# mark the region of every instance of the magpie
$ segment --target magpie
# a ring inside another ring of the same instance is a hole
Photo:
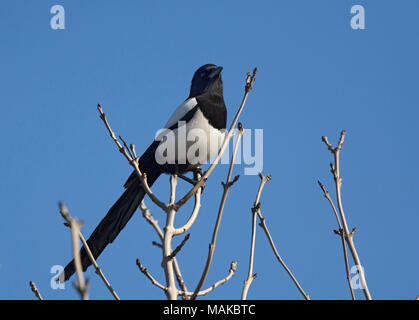
[[[146,174],[149,187],[153,184],[161,174],[183,174],[196,169],[203,164],[202,158],[207,161],[215,155],[221,145],[224,135],[226,126],[227,112],[223,96],[223,85],[221,77],[222,67],[211,64],[206,64],[197,69],[193,76],[188,97],[174,112],[164,127],[164,132],[172,132],[171,139],[162,137],[162,135],[157,135],[155,139],[139,159],[140,170]],[[89,247],[96,260],[108,244],[112,243],[131,218],[145,196],[145,192],[137,175],[134,170],[124,184],[125,190],[95,229],[87,241]],[[194,144],[187,140],[184,152],[177,150],[180,142],[182,142],[181,132],[190,133],[197,129],[210,136],[211,143],[202,139],[195,140],[194,152],[204,150],[205,154],[198,155],[198,160],[191,161],[187,155]],[[74,259],[64,268],[63,273],[57,277],[61,281],[66,281],[75,273]],[[83,272],[92,264],[84,246],[80,250]],[[177,152],[170,154],[162,147],[164,142],[165,145],[172,143],[174,148]],[[160,160],[164,158],[166,162]]]

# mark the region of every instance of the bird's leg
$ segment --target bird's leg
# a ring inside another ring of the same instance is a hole
[[[178,174],[178,177],[191,184],[195,186],[199,182],[201,178],[199,178],[198,179],[198,174],[202,177],[204,174],[202,169],[198,167],[196,167],[191,170],[193,173],[194,178],[192,179],[182,174]],[[203,184],[202,189],[203,190],[204,190],[205,184]]]
[[[203,170],[199,167],[196,167],[192,169],[193,174],[194,178],[194,182],[195,180],[197,184],[200,180],[201,180],[204,175],[204,174]],[[205,183],[203,183],[201,189],[203,194],[203,192],[205,187]]]
[[[205,174],[204,173],[201,167],[194,167],[192,170],[192,171],[194,174],[194,179],[199,180],[197,179],[197,175],[198,173],[201,177]]]

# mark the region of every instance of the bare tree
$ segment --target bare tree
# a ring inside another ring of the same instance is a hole
[[[170,195],[168,204],[160,200],[149,187],[146,174],[141,172],[139,160],[134,145],[128,145],[122,137],[115,134],[110,125],[102,107],[98,105],[99,114],[109,134],[119,151],[133,168],[150,200],[164,211],[166,220],[163,226],[155,219],[143,200],[140,204],[140,209],[143,217],[156,232],[160,241],[152,243],[161,250],[165,282],[159,282],[145,266],[141,263],[140,259],[136,259],[136,264],[141,272],[153,285],[162,290],[169,300],[181,298],[185,300],[193,300],[211,292],[221,285],[226,283],[235,275],[237,268],[237,262],[231,262],[228,274],[223,278],[205,289],[203,288],[212,263],[216,246],[216,241],[228,195],[231,188],[239,179],[239,175],[233,176],[233,170],[239,146],[245,130],[238,120],[254,83],[256,72],[256,67],[252,74],[248,73],[246,78],[244,96],[215,159],[205,172],[194,172],[194,180],[184,176],[170,175]],[[188,290],[178,262],[178,255],[187,244],[190,238],[189,231],[195,223],[202,205],[202,191],[205,183],[219,162],[229,143],[236,134],[234,146],[226,179],[222,184],[223,190],[214,227],[208,249],[208,255],[198,282],[192,290]],[[323,184],[318,181],[324,196],[330,204],[338,225],[338,230],[334,230],[341,240],[345,265],[346,276],[352,299],[356,300],[351,281],[347,250],[347,246],[357,268],[362,288],[367,300],[372,299],[368,288],[363,270],[353,239],[355,228],[349,231],[347,220],[343,211],[341,190],[342,184],[342,179],[340,175],[340,155],[346,132],[342,131],[337,147],[333,147],[325,136],[322,140],[333,155],[335,161],[330,165],[335,184],[337,207]],[[255,257],[256,229],[257,219],[259,219],[259,225],[264,232],[271,248],[280,265],[287,273],[304,299],[310,300],[310,296],[304,290],[279,253],[272,236],[267,226],[266,219],[261,212],[261,195],[265,185],[272,179],[271,175],[265,176],[260,172],[260,181],[251,212],[250,252],[247,276],[242,289],[241,299],[246,300],[251,285],[258,275],[254,273]],[[116,300],[120,299],[94,258],[84,237],[80,230],[82,224],[70,215],[66,206],[60,202],[59,210],[65,221],[65,226],[70,227],[74,260],[78,280],[73,284],[83,300],[88,299],[89,287],[89,282],[84,279],[80,258],[79,241],[81,240],[96,271],[109,291]],[[187,220],[181,227],[175,227],[176,213],[193,197],[194,204]],[[176,191],[179,177],[193,184],[192,188],[180,199],[176,200]],[[30,280],[30,287],[37,299],[42,300],[42,296],[34,282]],[[173,249],[173,238],[184,234],[183,240]]]
[[[310,300],[309,296],[303,289],[289,268],[279,254],[277,250],[271,235],[267,227],[266,223],[266,219],[262,216],[260,206],[261,208],[260,198],[264,187],[266,183],[272,179],[271,175],[265,176],[261,172],[259,175],[261,181],[260,182],[255,201],[251,211],[252,211],[252,231],[250,253],[248,274],[248,278],[244,281],[244,285],[242,293],[242,300],[245,300],[247,296],[247,293],[253,280],[258,276],[255,272],[253,275],[254,251],[256,231],[256,220],[258,216],[260,221],[259,225],[264,231],[269,241],[271,247],[278,261],[288,274],[300,292],[306,300]]]

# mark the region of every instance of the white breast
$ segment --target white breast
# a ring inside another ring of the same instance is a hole
[[[162,141],[156,151],[156,161],[161,164],[168,163],[175,164],[173,163],[184,164],[189,163],[203,165],[211,158],[216,155],[222,143],[225,136],[224,132],[222,132],[212,127],[208,121],[204,116],[201,110],[198,109],[194,116],[188,122],[181,125],[173,131],[164,130],[157,135],[156,140]],[[183,115],[179,116],[189,108],[189,111],[193,102],[186,104],[180,109],[179,107],[168,122],[166,128],[176,123],[173,119],[177,118],[180,119]]]

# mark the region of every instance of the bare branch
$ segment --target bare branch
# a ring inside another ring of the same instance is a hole
[[[253,274],[254,252],[256,232],[256,220],[257,214],[260,208],[260,199],[261,193],[266,182],[270,181],[271,177],[270,175],[266,177],[259,173],[261,180],[257,193],[253,208],[252,209],[252,232],[251,239],[250,254],[249,261],[248,276],[246,280],[244,281],[244,285],[241,298],[242,300],[246,300],[248,291],[252,282],[257,277],[257,273]]]
[[[229,191],[233,185],[238,179],[238,175],[231,181],[232,172],[235,161],[236,155],[238,151],[238,147],[241,139],[245,131],[240,122],[238,128],[238,136],[234,148],[230,164],[229,169],[225,183],[222,183],[223,189],[223,193],[217,216],[217,218],[214,229],[211,242],[209,246],[209,250],[205,267],[201,277],[196,288],[195,287],[194,293],[191,297],[192,301],[196,298],[204,283],[209,271],[210,265],[211,265],[216,244],[216,240],[224,208]]]
[[[337,148],[336,146],[337,151],[340,151],[342,147],[344,140],[344,139],[346,135],[346,130],[342,130],[341,133],[340,139],[339,140]]]
[[[170,178],[170,202],[169,200],[170,205],[173,205],[175,201],[176,190],[177,182],[177,175],[171,175]]]
[[[234,276],[237,269],[237,262],[233,261],[230,266],[229,274],[223,279],[220,280],[208,288],[199,292],[197,296],[203,296],[209,293],[215,289],[219,286],[225,283],[231,279]],[[185,299],[189,299],[193,294],[192,292],[181,291],[180,290],[179,295],[183,296]]]
[[[329,142],[327,137],[326,136],[322,136],[322,140],[326,145],[328,148],[332,153],[334,152],[334,148],[332,146]]]
[[[169,210],[166,211],[166,222],[164,230],[163,244],[163,248],[162,253],[163,253],[162,266],[165,272],[166,284],[167,290],[165,291],[166,295],[169,300],[175,300],[178,295],[178,289],[176,288],[174,272],[174,264],[173,260],[169,258],[172,252],[172,248],[171,246],[175,228],[174,227],[174,221],[176,210],[172,204]]]
[[[264,231],[267,237],[273,251],[278,261],[282,266],[288,274],[296,286],[299,291],[303,296],[306,300],[310,300],[309,296],[303,289],[296,278],[291,271],[279,254],[278,250],[277,250],[271,235],[268,228],[266,224],[266,219],[262,216],[260,208],[260,198],[263,188],[267,182],[271,180],[271,175],[266,177],[260,172],[259,176],[261,180],[258,190],[256,199],[254,207],[256,210],[260,221],[259,225]]]
[[[67,222],[71,228],[73,249],[74,263],[78,279],[78,283],[76,284],[73,283],[74,287],[76,288],[80,295],[82,300],[88,300],[88,282],[85,282],[82,267],[81,259],[79,249],[79,238],[80,228],[82,224],[75,219],[71,217],[66,206],[60,202],[59,204],[60,212],[62,216]]]
[[[199,189],[197,192],[197,194],[195,196],[195,204],[191,215],[187,222],[181,227],[180,228],[176,228],[174,232],[174,235],[179,235],[185,232],[191,228],[196,219],[198,214],[201,207],[201,190],[203,189]]]
[[[115,290],[114,290],[109,282],[103,273],[101,269],[97,263],[83,235],[79,229],[79,237],[81,240],[85,248],[90,260],[93,265],[95,269],[96,274],[98,274],[108,289],[115,299],[116,300],[120,300],[120,299]]]
[[[257,211],[260,204],[257,201],[257,203],[252,209],[252,233],[251,237],[250,256],[249,261],[248,276],[246,280],[244,281],[244,285],[241,298],[242,300],[246,300],[247,298],[247,294],[251,284],[253,281],[257,276],[257,273],[253,274],[254,252],[255,245],[256,229],[256,225]]]
[[[162,242],[164,238],[164,234],[159,226],[158,221],[154,219],[148,208],[145,204],[143,200],[140,204],[140,208],[143,214],[143,216],[150,224],[154,228],[158,235]],[[187,290],[186,286],[184,282],[176,257],[173,258],[173,263],[177,281],[178,281],[180,287],[186,292]],[[154,241],[152,243],[156,246],[162,249],[163,249],[163,245]],[[201,190],[201,189],[196,193],[200,196]]]
[[[306,300],[310,300],[310,299],[309,295],[305,292],[299,283],[296,278],[280,256],[278,251],[277,250],[273,240],[267,227],[265,218],[261,215],[260,209],[259,207],[258,214],[260,221],[259,226],[264,230],[273,251],[277,259],[288,274],[300,292]]]
[[[139,269],[152,283],[154,285],[166,292],[167,290],[167,288],[161,284],[153,277],[151,275],[148,271],[147,268],[142,265],[139,259],[136,259],[136,263]]]
[[[128,146],[124,139],[120,136],[119,135],[119,139],[123,142],[124,147],[127,151],[132,159],[135,159],[136,157],[136,155],[135,157],[130,147],[128,147]],[[132,144],[131,146],[133,146]]]
[[[162,264],[165,274],[167,291],[165,291],[166,295],[169,300],[173,300],[177,299],[178,294],[178,290],[176,287],[174,272],[174,266],[172,246],[172,241],[174,234],[175,229],[174,225],[174,221],[177,210],[176,206],[174,205],[176,188],[177,182],[177,177],[173,174],[170,179],[170,203],[167,207],[166,214],[166,223],[164,228],[163,247],[162,251],[163,255]]]
[[[140,208],[143,216],[150,225],[154,228],[158,235],[161,240],[163,240],[163,233],[160,227],[159,228],[158,220],[154,219],[147,206],[145,204],[143,199],[140,204]]]
[[[181,289],[182,290],[185,292],[187,292],[188,291],[185,283],[183,279],[183,277],[181,273],[179,265],[175,257],[173,260],[173,262],[176,278]]]
[[[107,120],[106,115],[103,111],[103,108],[98,104],[97,108],[100,114],[100,117],[104,123],[111,137],[117,146],[119,150],[133,167],[141,183],[143,188],[147,194],[154,203],[165,211],[167,210],[168,206],[157,198],[153,193],[150,188],[147,182],[146,175],[142,173],[139,166],[138,159],[135,153],[135,146],[133,145],[129,148],[124,148],[116,137],[115,133],[112,130]],[[131,154],[135,156],[135,158],[132,157]],[[124,142],[125,146],[127,144]]]
[[[114,290],[109,282],[103,273],[103,272],[97,263],[80,229],[78,231],[78,236],[82,242],[85,249],[91,262],[95,269],[96,274],[98,274],[110,292],[114,297],[116,300],[120,300],[120,299],[115,290]],[[68,227],[70,227],[70,223],[68,222],[64,224]],[[66,214],[65,210],[63,214]],[[65,217],[66,221],[69,221],[66,219]]]
[[[235,262],[233,261],[230,266],[229,272],[228,276],[221,280],[220,280],[210,287],[205,290],[199,292],[198,295],[201,296],[205,295],[212,291],[220,285],[224,284],[225,283],[231,279],[234,276],[237,269],[237,262]]]
[[[169,256],[168,259],[170,260],[174,258],[175,258],[175,257],[179,252],[185,244],[190,237],[190,234],[187,234],[182,241]]]
[[[262,191],[266,183],[270,181],[272,178],[272,176],[271,175],[265,176],[261,173],[259,173],[259,176],[261,180],[257,193],[255,202],[254,203],[254,207],[260,206],[260,199]]]
[[[195,221],[198,215],[199,211],[201,207],[201,200],[202,188],[199,188],[195,194],[195,198],[194,207],[190,216],[186,223],[181,227],[175,229],[174,231],[174,235],[179,235],[189,230]],[[198,172],[197,177],[198,179],[202,179],[199,173]]]
[[[318,181],[318,183],[324,194],[324,196],[329,202],[332,208],[336,218],[339,227],[339,231],[334,230],[336,231],[334,232],[341,237],[342,246],[344,255],[345,268],[346,272],[346,276],[350,290],[352,300],[355,300],[355,295],[352,287],[350,273],[349,265],[348,261],[347,252],[345,241],[344,232],[335,206],[330,196],[329,192],[328,192],[320,181]]]
[[[33,281],[30,281],[29,284],[31,288],[32,291],[38,299],[39,300],[43,300],[43,299],[36,285]]]
[[[135,146],[134,144],[130,144],[129,150],[130,148],[131,152],[132,156],[133,154],[134,159],[137,159],[138,158],[136,153]]]
[[[163,245],[162,244],[155,241],[152,241],[152,244],[157,247],[161,249],[163,248]]]
[[[342,229],[342,227],[339,216],[338,215],[336,208],[330,196],[330,194],[325,188],[323,184],[318,180],[318,183],[324,194],[324,196],[329,202],[332,208],[336,218],[339,228],[340,229]]]
[[[336,194],[339,213],[345,240],[349,248],[354,261],[357,267],[358,272],[363,291],[365,296],[367,300],[372,300],[371,295],[368,288],[363,269],[357,252],[354,244],[353,237],[353,232],[349,232],[347,223],[343,208],[342,201],[341,191],[342,183],[342,179],[340,176],[340,159],[339,157],[346,134],[345,129],[341,133],[339,141],[337,147],[333,148],[330,143],[328,143],[327,137],[322,137],[322,141],[325,143],[328,148],[332,153],[334,157],[334,164],[331,164],[332,173],[334,178],[336,190]]]

